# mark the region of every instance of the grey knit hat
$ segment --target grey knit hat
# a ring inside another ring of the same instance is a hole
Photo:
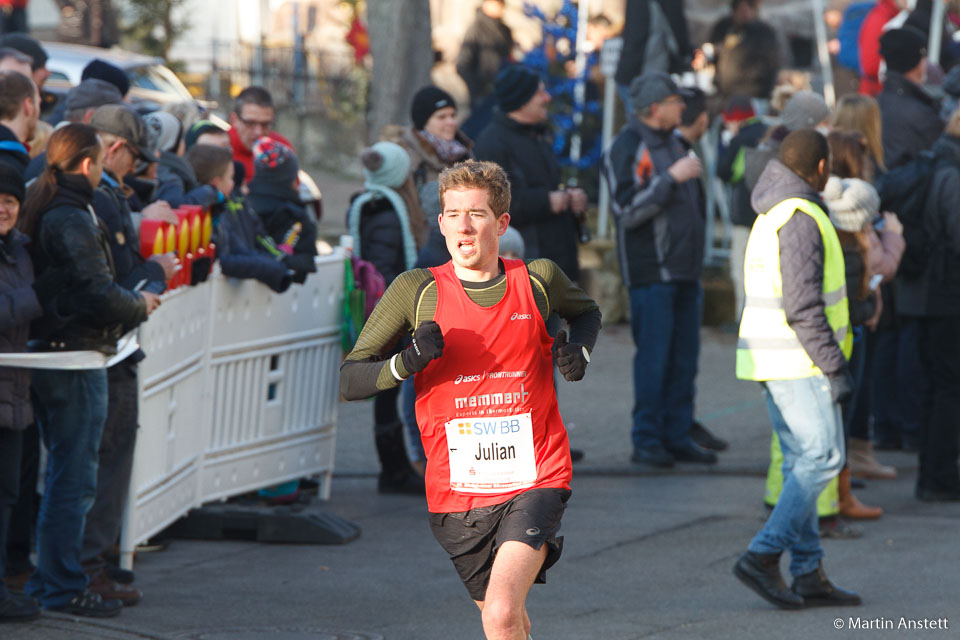
[[[797,91],[789,100],[784,107],[781,118],[783,125],[790,131],[813,128],[828,118],[830,114],[830,110],[824,99],[820,94],[807,90]]]
[[[856,178],[842,179],[831,175],[822,194],[825,203],[829,210],[829,216],[836,229],[853,233],[861,231],[865,225],[877,216],[880,204],[880,199],[876,190],[870,183]]]
[[[499,255],[512,254],[518,258],[523,258],[525,254],[525,244],[522,236],[518,230],[512,226],[508,226],[505,233],[500,237],[499,244]]]

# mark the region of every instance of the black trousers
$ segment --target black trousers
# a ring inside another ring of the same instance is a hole
[[[939,318],[926,318],[921,321],[920,342],[920,354],[928,383],[923,404],[923,419],[920,434],[918,488],[933,491],[960,492],[960,474],[958,470],[958,439],[960,435],[960,316],[948,316]]]
[[[108,402],[107,416],[99,449],[99,461],[95,502],[86,516],[81,560],[85,570],[92,572],[104,565],[104,555],[113,547],[119,536],[130,483],[138,426],[138,383],[136,366],[123,361],[107,370]]]
[[[11,468],[17,468],[19,476],[19,496],[12,508],[5,542],[6,558],[5,568],[7,575],[13,575],[30,572],[34,569],[30,556],[33,546],[39,500],[36,490],[39,470],[40,448],[39,430],[36,424],[32,424],[25,430],[20,432],[20,445],[17,452],[18,460],[15,466],[11,462]]]
[[[7,562],[6,557],[6,551],[7,534],[13,509],[18,500],[20,479],[20,466],[22,431],[0,427],[0,578],[5,574]],[[0,600],[4,599],[7,595],[6,588],[0,579]]]

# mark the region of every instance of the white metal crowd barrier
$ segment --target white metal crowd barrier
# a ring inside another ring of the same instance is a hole
[[[342,355],[340,337],[345,254],[338,247],[332,255],[317,258],[318,270],[301,285],[294,284],[284,294],[276,294],[257,281],[224,278],[217,267],[206,283],[165,293],[162,304],[141,328],[140,343],[148,357],[140,364],[140,426],[121,542],[121,564],[130,568],[135,547],[192,509],[204,503],[308,475],[321,474],[321,497],[328,500],[333,469],[338,397],[338,370]]]

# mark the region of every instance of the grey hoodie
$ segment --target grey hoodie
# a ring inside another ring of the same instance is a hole
[[[792,216],[778,231],[784,309],[788,324],[815,365],[827,376],[843,372],[847,366],[847,361],[827,320],[822,293],[824,266],[824,246],[818,225],[810,215],[803,214]],[[805,180],[776,159],[771,159],[762,173],[752,194],[751,204],[758,215],[764,215],[779,203],[791,198],[800,198],[813,202],[827,212],[827,208],[820,196]]]

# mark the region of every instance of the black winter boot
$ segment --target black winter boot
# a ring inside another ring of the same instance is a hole
[[[781,575],[779,564],[781,554],[762,554],[746,551],[738,560],[733,568],[733,572],[739,580],[767,601],[783,609],[800,609],[804,607],[804,599],[800,596],[788,589]]]
[[[796,594],[802,597],[805,607],[828,606],[856,606],[862,603],[860,596],[855,593],[841,589],[832,584],[825,575],[821,563],[816,571],[800,576],[795,577],[791,589]]]

